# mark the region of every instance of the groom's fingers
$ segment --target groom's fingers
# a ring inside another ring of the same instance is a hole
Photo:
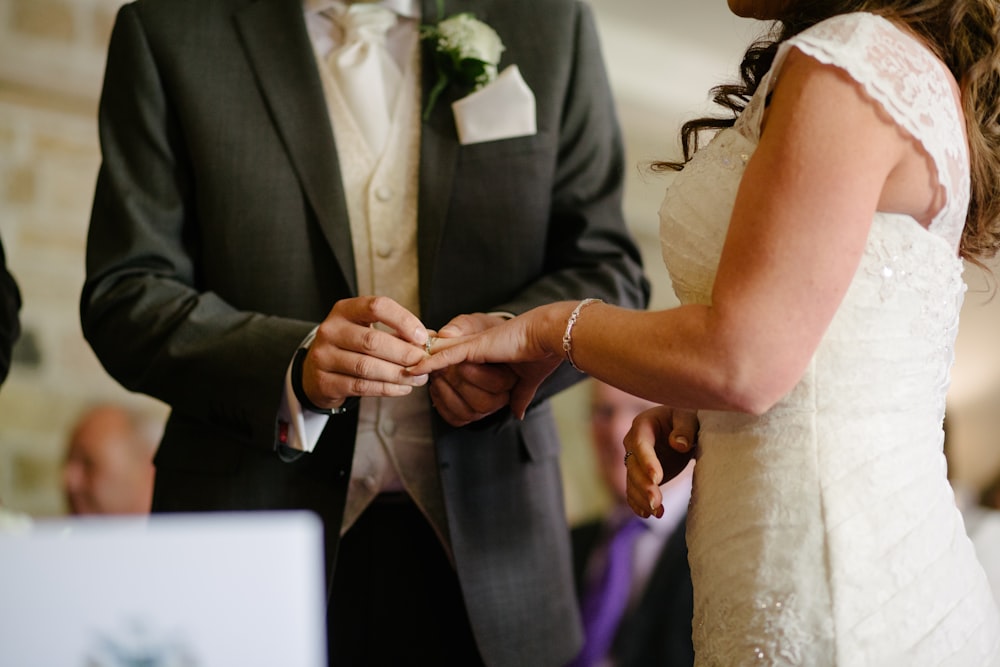
[[[453,426],[462,426],[481,419],[508,405],[509,394],[504,391],[488,391],[466,381],[458,371],[468,365],[459,365],[434,374],[431,380],[430,391],[433,404],[444,419]]]
[[[397,333],[400,338],[412,344],[423,347],[428,338],[428,331],[416,316],[393,299],[383,296],[363,296],[340,300],[336,303],[325,321],[320,325],[321,329],[329,321],[342,318],[359,325],[367,326],[378,324]]]
[[[425,355],[423,343],[429,334],[418,318],[391,298],[378,296],[366,296],[341,300],[337,302],[317,329],[303,364],[302,387],[312,402],[321,407],[335,407],[351,396],[400,396],[409,393],[413,387],[425,384],[428,379],[426,375],[407,373],[405,369],[420,361]]]
[[[344,299],[337,302],[317,329],[312,346],[318,353],[315,363],[324,369],[366,378],[366,363],[359,364],[353,357],[349,360],[338,358],[342,352],[350,352],[367,357],[378,358],[405,368],[417,363],[425,355],[425,344],[429,334],[418,318],[391,298],[366,296]],[[347,368],[348,364],[358,366],[353,372]]]
[[[502,394],[506,396],[518,380],[517,374],[508,366],[504,364],[472,364],[464,363],[449,368],[441,372],[446,376],[449,383],[460,393],[465,393],[466,387],[470,391],[476,391],[488,394]]]
[[[463,399],[438,373],[432,377],[429,387],[429,392],[432,404],[439,414],[446,422],[455,427],[461,427],[475,420],[474,411]]]
[[[326,370],[341,372],[367,377],[366,369],[374,366],[374,362],[358,361],[357,356],[381,360],[405,368],[419,361],[424,355],[423,348],[403,340],[396,335],[370,326],[365,326],[344,320],[333,321],[328,320],[321,325],[311,346],[317,350],[317,363]]]

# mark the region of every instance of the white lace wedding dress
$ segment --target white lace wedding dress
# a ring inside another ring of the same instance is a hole
[[[942,424],[959,311],[965,289],[957,247],[969,198],[969,173],[963,132],[943,66],[921,45],[886,20],[869,14],[848,14],[824,22],[784,43],[768,76],[734,128],[721,131],[672,182],[660,211],[663,252],[677,295],[683,303],[708,303],[740,176],[757,143],[764,100],[787,52],[793,46],[822,62],[842,68],[866,94],[922,145],[936,166],[947,204],[927,230],[907,215],[876,213],[861,263],[846,296],[800,383],[778,404],[761,418],[728,412],[703,411],[688,538],[695,595],[694,640],[699,667],[771,666],[984,667],[998,650],[1000,623],[987,581],[967,536],[946,476]]]

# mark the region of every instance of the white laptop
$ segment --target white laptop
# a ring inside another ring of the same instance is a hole
[[[0,666],[17,667],[326,667],[325,610],[322,527],[318,518],[306,512],[257,512],[241,513],[158,515],[148,518],[51,519],[35,522],[25,530],[0,532]]]

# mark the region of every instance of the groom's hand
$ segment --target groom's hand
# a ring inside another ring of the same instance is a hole
[[[391,298],[380,296],[365,296],[338,301],[319,327],[303,363],[302,387],[308,399],[319,408],[334,409],[340,407],[349,396],[399,396],[411,393],[412,387],[427,384],[427,375],[411,375],[405,370],[424,358],[428,332],[419,319]]]
[[[431,376],[429,389],[432,403],[444,420],[453,426],[460,427],[486,417],[507,405],[510,399],[510,392],[517,380],[516,374],[506,365],[492,364],[478,364],[466,362],[434,372]],[[501,316],[482,313],[457,316],[439,331],[439,338],[449,338],[467,335],[486,330],[505,321]]]

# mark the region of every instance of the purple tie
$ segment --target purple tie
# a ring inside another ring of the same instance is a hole
[[[627,605],[631,581],[632,550],[635,540],[645,528],[644,522],[633,515],[619,527],[608,543],[605,567],[600,578],[587,588],[582,603],[582,611],[585,635],[585,642],[581,652],[568,667],[587,667],[597,664],[609,651],[619,622]]]

